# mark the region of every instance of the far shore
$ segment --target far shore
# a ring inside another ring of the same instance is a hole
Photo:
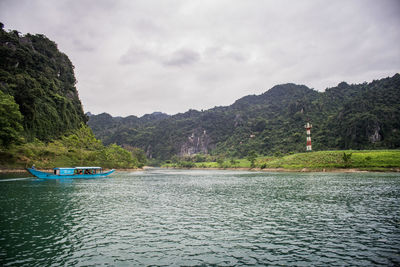
[[[319,172],[342,173],[360,173],[383,172],[391,172],[395,173],[400,172],[400,168],[394,168],[378,170],[365,170],[354,168],[331,168],[313,169],[309,168],[297,169],[273,168],[242,168],[244,167],[236,168],[189,168],[167,167],[160,167],[166,169],[191,170],[221,170],[244,171],[272,172]],[[13,173],[27,173],[27,170],[24,168],[0,168],[0,174]],[[146,167],[133,169],[128,168],[114,169],[118,172],[132,172],[148,170],[155,168],[156,167],[144,166]],[[43,169],[39,168],[38,170],[45,171],[52,171],[52,169]],[[108,170],[107,168],[103,170]]]
[[[309,168],[297,169],[273,168],[241,168],[243,167],[237,168],[195,168],[197,167],[191,168],[166,167],[161,168],[172,169],[195,170],[227,170],[250,171],[273,172],[321,172],[344,173],[359,173],[382,172],[391,172],[395,173],[400,172],[400,168],[393,168],[382,170],[365,170],[354,168],[331,168],[313,169]]]

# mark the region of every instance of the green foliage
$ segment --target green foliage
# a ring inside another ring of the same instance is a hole
[[[251,165],[251,168],[254,168],[255,166],[255,161],[257,157],[257,153],[253,150],[252,151],[251,150],[247,156],[247,160],[250,161]]]
[[[91,129],[87,126],[81,123],[81,127],[73,132],[73,133],[67,136],[65,136],[61,138],[61,142],[67,147],[71,149],[80,149],[91,150],[91,151],[95,150],[99,150],[103,148],[103,144],[100,140],[96,139]]]
[[[265,158],[260,160],[257,164],[265,164],[265,167],[270,168],[283,168],[296,170],[300,170],[304,168],[311,170],[321,170],[326,169],[326,170],[338,168],[355,168],[363,170],[392,170],[400,168],[400,150],[367,150],[363,151],[320,151],[316,152],[300,153],[282,157],[283,158]],[[345,154],[347,162],[343,159]]]
[[[114,118],[107,114],[90,116],[88,124],[93,130],[96,136],[107,144],[116,143],[122,145],[128,144],[143,149],[147,155],[163,160],[170,159],[175,155],[182,155],[182,147],[198,148],[189,139],[194,134],[193,140],[203,140],[207,149],[198,153],[207,153],[213,156],[222,155],[227,158],[246,158],[251,151],[255,151],[258,155],[273,155],[280,157],[294,152],[298,153],[305,151],[306,139],[305,123],[309,121],[313,124],[311,135],[314,150],[361,149],[391,149],[400,148],[400,73],[392,77],[356,85],[340,84],[323,92],[318,92],[303,86],[292,84],[277,85],[261,95],[246,96],[227,107],[217,107],[201,112],[193,110],[171,116],[161,113],[146,115],[140,118],[132,116],[124,118]]]
[[[82,106],[75,85],[76,81],[74,75],[73,66],[67,56],[59,51],[56,44],[43,35],[34,35],[28,34],[24,36],[20,36],[18,32],[14,31],[7,32],[0,28],[0,91],[13,96],[16,103],[18,104],[20,113],[23,115],[22,123],[24,135],[29,142],[37,138],[44,141],[48,141],[59,137],[72,130],[80,128],[81,123],[86,123],[86,117],[83,112]]]
[[[240,162],[236,160],[237,159],[231,158],[230,161],[231,166],[234,166]]]
[[[297,153],[281,157],[267,156],[257,158],[252,166],[251,162],[246,159],[240,159],[235,161],[235,164],[225,161],[221,164],[216,162],[208,162],[194,163],[196,168],[244,168],[275,169],[277,170],[282,169],[298,171],[308,170],[311,171],[327,171],[337,169],[346,169],[350,168],[371,171],[400,171],[400,150],[366,150],[364,151],[324,151],[301,153]],[[352,155],[351,160],[346,163],[343,160],[343,154]],[[183,164],[164,164],[163,167],[181,167]]]
[[[112,144],[102,150],[102,155],[104,155],[104,160],[102,161],[105,166],[113,166],[113,168],[121,168],[132,167],[133,162],[133,158],[132,154],[128,151],[115,144]]]
[[[136,150],[135,154],[115,144],[105,146],[98,140],[94,136],[90,128],[83,124],[79,129],[74,131],[70,134],[61,138],[48,143],[43,142],[37,139],[32,142],[14,146],[0,153],[0,166],[15,167],[27,167],[34,164],[39,168],[52,168],[58,166],[80,166],[85,165],[90,166],[101,166],[105,168],[137,168],[143,166],[143,151]]]
[[[219,155],[216,160],[217,164],[218,162],[219,167],[222,167],[224,162],[224,157],[221,155]]]
[[[345,154],[347,153],[343,152],[343,156],[342,157],[343,161],[345,164],[345,166],[350,166],[351,161],[352,153]]]
[[[13,97],[0,91],[0,146],[7,147],[14,143],[17,143],[22,140],[20,136],[23,129],[21,123],[23,118],[19,110],[19,106],[15,102]]]
[[[132,152],[132,156],[136,159],[137,159],[138,163],[138,167],[141,168],[147,163],[147,158],[145,153],[142,149],[138,148],[134,148]]]
[[[190,161],[180,161],[178,164],[179,167],[184,168],[191,168],[195,167],[195,163],[194,163]]]
[[[197,162],[205,162],[206,160],[206,156],[202,154],[196,154],[194,158],[194,161]]]
[[[136,147],[128,146],[130,145],[125,145],[123,148],[130,152],[137,163],[138,167],[141,168],[146,165],[148,161],[145,152],[141,149]]]

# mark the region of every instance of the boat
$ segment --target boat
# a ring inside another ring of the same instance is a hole
[[[43,179],[60,179],[67,178],[71,179],[80,178],[96,178],[105,177],[111,174],[116,170],[113,169],[104,173],[101,167],[58,167],[53,169],[53,173],[38,171],[33,165],[31,168],[27,168],[28,172],[38,178]]]

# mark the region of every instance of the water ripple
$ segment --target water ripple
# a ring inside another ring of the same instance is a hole
[[[112,179],[61,181],[5,180],[0,188],[0,264],[6,266],[40,266],[57,265],[90,266],[100,265],[119,266],[145,265],[168,266],[195,266],[204,265],[227,266],[261,265],[326,266],[346,265],[357,266],[394,266],[400,264],[400,180],[397,174],[331,174],[259,173],[253,172],[154,170],[152,171],[116,174]]]

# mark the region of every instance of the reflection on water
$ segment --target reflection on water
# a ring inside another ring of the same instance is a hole
[[[400,180],[397,174],[260,173],[254,172],[199,170],[188,171],[155,169],[148,171],[115,174],[110,178],[87,180],[47,181],[31,179],[19,180],[7,180],[0,183],[0,264],[7,266],[92,265],[130,266],[135,265],[211,265],[226,266],[249,265],[350,265],[355,266],[400,264]]]

